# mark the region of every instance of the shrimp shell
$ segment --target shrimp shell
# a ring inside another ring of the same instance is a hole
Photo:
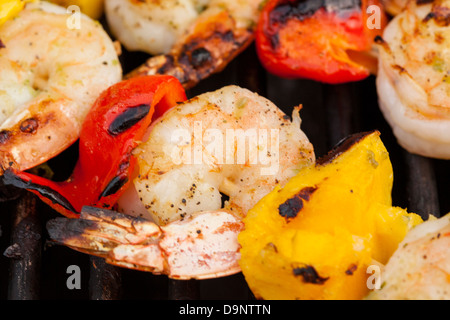
[[[208,279],[231,275],[240,272],[238,261],[240,257],[237,235],[244,225],[237,216],[225,210],[221,211],[198,213],[182,221],[177,221],[161,227],[145,219],[132,217],[117,212],[90,207],[84,207],[79,219],[56,218],[47,222],[47,230],[54,241],[81,252],[105,258],[107,263],[122,267],[166,275],[175,279]]]

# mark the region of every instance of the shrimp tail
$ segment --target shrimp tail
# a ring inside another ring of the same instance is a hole
[[[103,208],[112,208],[129,184],[137,162],[131,153],[143,138],[153,120],[159,117],[179,102],[186,100],[185,91],[177,79],[171,76],[159,76],[140,77],[123,81],[114,85],[103,92],[94,104],[84,123],[80,134],[79,157],[74,170],[70,178],[63,182],[55,182],[26,172],[22,172],[12,167],[3,169],[4,173],[2,177],[4,184],[28,190],[36,194],[46,203],[62,214],[71,218],[78,217],[82,207],[86,205],[95,206]]]
[[[239,218],[227,211],[203,212],[179,221],[160,227],[146,219],[134,217],[110,210],[101,209],[94,207],[83,207],[81,214],[79,219],[58,218],[50,220],[46,225],[51,239],[57,243],[78,251],[104,258],[107,263],[123,267],[160,274],[164,274],[177,279],[204,279],[234,274],[241,270],[238,263],[240,247],[237,240],[237,235],[244,226]]]
[[[47,222],[47,229],[52,240],[57,243],[70,247],[81,252],[107,258],[108,252],[122,243],[127,242],[124,235],[136,235],[139,230],[147,230],[147,232],[142,232],[143,240],[158,237],[160,233],[160,229],[155,225],[140,218],[135,218],[115,211],[98,209],[93,207],[83,207],[81,214],[79,219],[56,218]],[[113,238],[113,230],[119,231]]]

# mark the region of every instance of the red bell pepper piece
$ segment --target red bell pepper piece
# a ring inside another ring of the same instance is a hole
[[[263,9],[257,27],[255,40],[258,55],[263,66],[272,74],[285,78],[304,78],[331,84],[342,83],[361,80],[367,77],[376,70],[376,58],[369,54],[375,37],[381,34],[386,22],[386,17],[382,6],[378,0],[351,0],[347,1],[337,0],[269,0]],[[379,18],[367,13],[368,5],[377,5],[379,9]],[[380,25],[372,28],[372,19],[379,19]]]
[[[36,194],[46,203],[65,216],[72,218],[77,218],[82,207],[86,205],[104,208],[111,208],[129,184],[136,166],[136,160],[131,153],[143,138],[153,120],[161,116],[168,110],[177,103],[186,100],[185,91],[177,79],[171,76],[159,75],[132,78],[121,82],[105,90],[96,101],[84,122],[80,133],[79,144],[79,157],[71,177],[65,182],[56,182],[25,172],[18,172],[11,168],[6,170],[3,177],[4,183],[28,190]]]

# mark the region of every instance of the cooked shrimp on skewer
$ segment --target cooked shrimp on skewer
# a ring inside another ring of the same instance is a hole
[[[133,181],[134,185],[127,190],[118,203],[121,211],[130,214],[137,214],[163,225],[199,211],[213,211],[222,209],[222,193],[228,197],[224,209],[231,210],[241,217],[277,184],[283,184],[304,166],[313,164],[315,160],[312,146],[300,128],[301,122],[298,108],[294,109],[292,120],[268,100],[248,90],[235,86],[227,86],[216,91],[203,94],[187,101],[170,110],[152,125],[149,138],[134,150],[139,166],[139,174]],[[140,207],[130,207],[137,203]]]
[[[379,48],[379,73],[376,81],[380,107],[384,115],[391,126],[400,144],[410,152],[433,158],[450,159],[450,83],[449,79],[450,67],[450,57],[448,47],[450,43],[450,31],[448,11],[450,7],[447,2],[435,0],[431,3],[420,5],[414,2],[410,2],[405,10],[391,21],[385,30],[382,39],[378,38]]]
[[[64,8],[43,1],[28,3],[18,16],[0,26],[0,73],[0,164],[3,170],[13,165],[20,170],[25,170],[40,164],[55,156],[77,140],[83,120],[92,104],[101,91],[121,80],[122,71],[114,44],[100,25],[86,16],[82,15],[79,29],[69,29],[67,22],[68,16]]]
[[[214,73],[221,71],[229,62],[252,42],[262,0],[229,1],[211,0],[186,0],[148,1],[120,0],[106,0],[105,9],[107,20],[112,32],[125,48],[131,51],[142,51],[154,55],[143,65],[130,73],[127,77],[132,77],[138,75],[166,74],[176,76],[186,88],[192,87],[201,80]]]
[[[240,257],[237,237],[243,226],[241,219],[251,207],[278,184],[283,184],[304,166],[312,165],[315,161],[312,145],[300,128],[299,108],[294,109],[292,121],[271,102],[248,90],[235,86],[228,86],[214,92],[206,93],[181,103],[169,110],[152,124],[147,137],[133,152],[138,164],[138,171],[131,184],[118,201],[118,207],[121,213],[100,209],[83,208],[80,219],[55,219],[48,227],[51,238],[76,250],[105,257],[107,262],[125,267],[165,274],[173,278],[189,279],[194,278],[201,279],[230,275],[240,271],[238,263]],[[222,199],[222,195],[226,195],[229,199]]]
[[[417,226],[408,233],[388,262],[381,273],[382,289],[373,291],[368,297],[368,299],[394,300],[450,300],[450,213],[438,219],[431,219]]]

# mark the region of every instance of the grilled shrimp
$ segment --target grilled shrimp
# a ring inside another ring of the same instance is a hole
[[[153,124],[148,140],[137,147],[134,153],[139,163],[139,175],[133,180],[134,185],[128,189],[119,201],[120,212],[141,216],[162,225],[178,220],[200,211],[213,211],[222,209],[222,201],[226,199],[224,209],[229,210],[241,217],[277,184],[283,184],[297,172],[301,167],[312,164],[315,160],[312,146],[300,128],[299,108],[294,109],[292,120],[268,100],[248,90],[235,86],[227,86],[214,92],[202,94],[175,107]]]
[[[263,0],[234,0],[230,1],[212,0],[180,0],[152,1],[116,0],[106,0],[105,5],[106,17],[112,32],[125,48],[131,51],[142,51],[154,55],[143,65],[130,73],[127,77],[141,75],[166,74],[176,76],[186,88],[190,88],[203,79],[214,73],[221,71],[231,60],[253,41],[254,31],[259,14],[259,6]]]
[[[388,262],[381,273],[381,289],[373,291],[367,298],[369,299],[392,300],[396,299],[406,300],[436,300],[440,299],[445,300],[450,300],[450,213],[438,219],[430,219],[417,226],[408,233]]]
[[[435,158],[450,159],[450,58],[448,48],[450,41],[450,31],[448,11],[450,7],[445,1],[436,0],[431,3],[421,5],[411,1],[405,10],[391,21],[385,30],[382,38],[378,38],[379,48],[379,73],[376,81],[380,107],[385,117],[391,126],[400,144],[409,152]]]
[[[15,19],[8,21],[0,27],[0,163],[2,170],[14,166],[21,170],[25,170],[40,164],[55,156],[76,141],[84,118],[99,93],[111,85],[121,80],[122,71],[114,44],[100,25],[83,15],[79,29],[70,29],[67,22],[69,17],[63,8],[47,2],[27,3],[25,7]]]
[[[277,184],[283,184],[304,166],[312,165],[315,161],[312,145],[300,128],[299,108],[294,108],[292,120],[265,98],[237,86],[227,86],[215,92],[206,93],[179,104],[168,111],[153,123],[147,135],[133,153],[138,163],[138,170],[132,184],[119,200],[118,205],[120,212],[90,207],[83,207],[79,219],[58,218],[50,221],[47,228],[52,239],[73,249],[105,258],[108,263],[123,267],[167,275],[172,278],[183,279],[201,279],[221,277],[239,272],[240,246],[236,237],[244,226],[242,220],[248,210]],[[223,202],[222,194],[229,197]]]

